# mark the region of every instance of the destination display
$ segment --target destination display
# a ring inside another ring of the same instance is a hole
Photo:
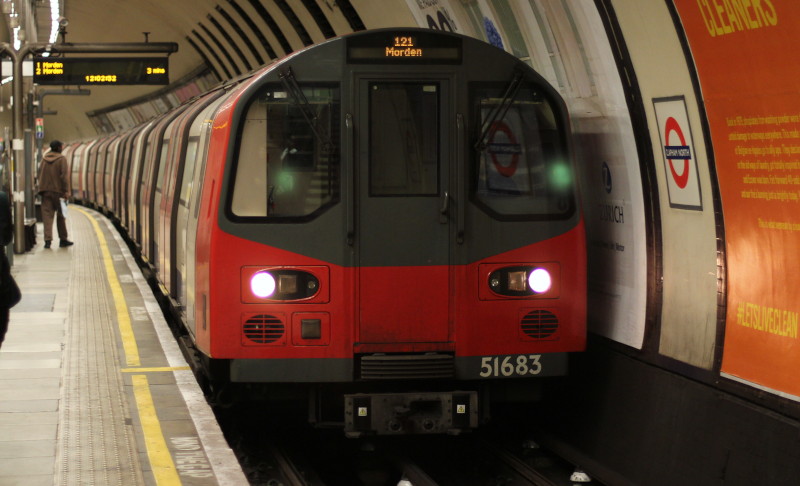
[[[424,32],[405,33],[401,31],[381,32],[374,35],[361,36],[348,39],[347,50],[347,63],[383,63],[432,64],[460,64],[462,59],[462,51],[461,38],[446,38],[431,36]]]
[[[35,57],[33,61],[33,75],[35,83],[43,85],[165,85],[169,83],[168,57],[164,57],[88,58],[66,57],[61,58],[47,57]]]

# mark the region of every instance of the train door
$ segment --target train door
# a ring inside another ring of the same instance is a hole
[[[98,198],[101,202],[101,207],[108,212],[113,212],[112,195],[112,179],[118,159],[118,150],[121,140],[121,136],[116,136],[111,143],[108,144],[106,154],[105,162],[99,183],[98,192]]]
[[[176,265],[180,273],[179,281],[183,287],[179,292],[181,305],[186,311],[185,322],[190,334],[195,335],[198,322],[196,318],[196,285],[198,225],[203,194],[203,185],[214,116],[219,106],[232,97],[233,93],[229,91],[221,96],[199,114],[189,129],[190,144],[194,146],[191,151],[187,150],[187,157],[180,197],[180,209],[178,213],[177,230],[179,248],[184,248],[183,252],[179,251],[176,257]],[[192,138],[197,142],[191,143]],[[209,197],[207,190],[205,197]],[[201,325],[205,325],[204,319]]]
[[[109,146],[106,164],[103,188],[103,193],[105,208],[112,214],[118,215],[114,202],[114,182],[118,169],[124,136],[117,136],[113,142]]]
[[[92,155],[92,148],[99,142],[95,141],[92,141],[82,147],[79,167],[77,176],[78,198],[85,202],[89,201],[88,190],[89,165]]]
[[[79,194],[80,186],[79,177],[81,168],[83,163],[82,158],[85,147],[85,145],[81,143],[77,143],[74,148],[72,154],[70,168],[70,188],[72,197],[76,199],[80,199],[80,192]]]
[[[149,214],[151,221],[151,249],[152,247],[151,261],[161,275],[162,283],[164,280],[163,272],[169,273],[166,269],[159,267],[160,259],[160,254],[165,248],[160,244],[161,228],[161,214],[160,207],[164,196],[165,180],[165,176],[168,172],[169,158],[171,139],[171,125],[176,122],[173,120],[165,129],[160,152],[158,169],[156,174],[154,192],[152,198],[153,203]]]
[[[91,168],[92,172],[90,187],[90,198],[95,209],[104,209],[102,188],[107,156],[107,149],[111,142],[111,136],[103,141],[98,145],[94,161],[96,161]]]
[[[157,121],[152,121],[136,134],[134,151],[132,156],[128,192],[128,200],[129,233],[134,242],[140,246],[142,245],[141,230],[140,201],[141,194],[140,187],[140,182],[143,175],[143,168],[149,147],[149,135],[154,126]]]
[[[444,121],[448,115],[449,84],[445,79],[427,80],[415,79],[363,79],[359,81],[359,120],[355,122],[358,135],[356,201],[359,280],[358,312],[360,317],[358,339],[359,343],[395,343],[446,342],[451,340],[450,319],[450,234],[448,217],[449,193],[449,155],[445,141],[449,138]]]

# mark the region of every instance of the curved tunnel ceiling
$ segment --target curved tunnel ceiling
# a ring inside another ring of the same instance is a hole
[[[413,21],[403,0],[377,2],[342,0],[175,0],[168,2],[157,0],[139,0],[128,2],[109,0],[61,0],[62,15],[69,20],[65,36],[57,42],[78,43],[140,42],[177,42],[179,50],[170,56],[170,86],[90,86],[91,96],[56,96],[56,86],[39,87],[53,94],[44,100],[46,138],[77,139],[93,135],[97,132],[124,128],[125,120],[113,126],[92,116],[133,104],[151,104],[133,113],[146,119],[154,114],[152,110],[163,110],[219,82],[239,76],[284,55],[329,38],[365,28],[392,25],[410,25]],[[30,2],[28,29],[39,33],[28,37],[29,42],[46,42],[50,32],[50,10],[48,2],[40,0]],[[10,83],[0,88],[0,120],[10,126]],[[10,43],[7,15],[0,37]],[[25,0],[17,0],[17,11],[23,12]],[[147,103],[155,97],[161,97],[160,101]],[[30,90],[30,81],[26,81],[26,91]]]

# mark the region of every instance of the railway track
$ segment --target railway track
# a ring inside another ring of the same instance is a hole
[[[348,439],[337,429],[314,429],[308,426],[297,410],[272,411],[264,414],[264,407],[255,407],[218,412],[222,427],[238,456],[253,486],[475,486],[598,486],[598,482],[576,482],[575,467],[548,451],[532,446],[532,442],[507,434],[501,430],[489,430],[456,437],[436,435]]]

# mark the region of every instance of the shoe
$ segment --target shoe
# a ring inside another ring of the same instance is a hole
[[[49,249],[51,246],[51,242],[50,240],[46,240],[44,246],[45,249]]]
[[[67,247],[73,245],[74,243],[68,240],[60,240],[59,246],[62,247]]]

